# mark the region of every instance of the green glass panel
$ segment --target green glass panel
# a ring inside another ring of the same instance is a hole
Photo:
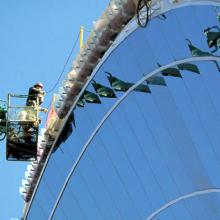
[[[78,103],[77,101],[77,106],[82,108],[86,105],[85,104],[82,98],[79,98]]]
[[[165,76],[179,77],[182,78],[180,71],[176,68],[171,67],[169,68],[168,68],[164,70],[161,71],[162,75]],[[157,62],[158,67],[162,67],[162,65],[158,63]]]
[[[220,38],[218,38],[217,41],[217,47],[220,47]]]
[[[191,52],[192,56],[212,56],[212,54],[208,52],[203,51],[193,45],[189,39],[185,39],[188,41],[188,46]]]
[[[134,83],[126,82],[123,81],[113,76],[111,73],[107,72],[108,76],[107,77],[111,85],[115,91],[121,91],[125,92],[134,85]],[[134,91],[141,92],[149,93],[151,92],[148,86],[146,85],[139,85],[138,87],[134,89]]]
[[[192,44],[190,40],[189,39],[185,39],[188,41],[188,46],[191,52],[192,56],[213,56],[212,53],[206,52],[199,49],[193,45]],[[220,68],[217,62],[215,61],[213,61],[215,64],[219,72],[220,72]]]
[[[139,92],[151,93],[150,88],[146,85],[140,85],[133,90]]]
[[[92,84],[95,90],[99,95],[99,96],[104,97],[112,98],[116,98],[116,96],[113,90],[110,88],[95,82],[93,79]]]
[[[204,30],[204,34],[206,35],[207,39],[207,41],[209,48],[215,47],[215,49],[211,52],[216,52],[218,48],[218,41],[220,37],[220,30],[218,26],[212,26],[214,27],[209,27]],[[217,31],[211,31],[215,29]]]
[[[163,77],[159,76],[153,76],[151,77],[146,80],[147,84],[154,85],[166,86],[166,83]]]
[[[197,68],[197,65],[189,63],[182,63],[184,64],[180,64],[176,66],[181,70],[185,70],[190,71],[196,73],[200,74],[198,73],[200,73],[198,66]]]
[[[130,88],[130,84],[123,81],[113,76],[111,73],[107,72],[105,72],[109,75],[107,77],[109,81],[109,82],[115,91],[126,91]]]
[[[97,95],[94,93],[87,91],[85,91],[83,95],[84,100],[88,103],[94,103],[101,104],[101,102],[98,96],[99,95]]]

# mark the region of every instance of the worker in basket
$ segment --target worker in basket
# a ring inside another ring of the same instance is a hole
[[[40,106],[44,101],[45,92],[43,90],[43,84],[39,82],[33,86],[29,88],[29,91],[26,103],[27,108],[23,111],[20,114],[20,121],[22,121],[24,122],[22,126],[23,130],[23,134],[25,138],[25,142],[30,142],[31,139],[33,139],[35,131],[35,128],[37,128],[41,122],[41,119],[38,118],[36,114],[36,110],[45,112],[46,114],[47,110],[48,109],[42,108]]]
[[[39,82],[34,85],[35,86],[30,87],[27,100],[26,105],[29,106],[35,107],[39,107],[44,101],[45,92],[43,90],[43,84]]]
[[[29,90],[28,97],[26,102],[26,106],[35,107],[33,108],[38,108],[38,111],[42,111],[46,113],[48,110],[44,108],[41,108],[40,106],[44,101],[45,91],[43,89],[43,84],[39,82],[33,86],[29,88]],[[28,118],[31,119],[32,115],[30,111],[27,115]]]
[[[28,94],[26,102],[26,106],[21,107],[16,109],[15,113],[16,112],[15,116],[18,117],[18,121],[14,122],[9,121],[8,125],[7,140],[7,157],[10,160],[26,160],[36,158],[37,148],[38,139],[39,125],[41,121],[39,117],[39,111],[47,112],[47,109],[41,108],[40,106],[44,101],[45,92],[43,90],[43,83],[37,83],[31,87]]]

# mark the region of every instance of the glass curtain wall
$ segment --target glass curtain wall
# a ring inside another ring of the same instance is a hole
[[[220,178],[219,173],[220,163],[220,104],[219,100],[220,86],[220,74],[217,62],[207,61],[205,62],[192,62],[185,65],[174,66],[150,78],[126,97],[105,122],[89,145],[87,150],[71,178],[54,213],[53,219],[90,219],[103,220],[122,219],[131,220],[136,219],[145,220],[156,210],[168,202],[188,193],[211,188],[220,188]],[[51,156],[29,211],[27,218],[31,220],[48,219],[62,187],[78,155],[92,133],[108,111],[125,92],[130,87],[144,76],[159,67],[175,61],[190,57],[195,53],[206,52],[211,56],[215,46],[209,48],[204,30],[211,32],[219,32],[218,28],[211,28],[219,25],[216,8],[211,6],[194,6],[177,9],[166,13],[166,19],[156,18],[151,21],[147,28],[138,28],[125,39],[110,55],[103,63],[86,91],[91,92],[84,95],[83,104],[74,108],[75,126],[69,139],[58,148]],[[165,220],[220,220],[220,199],[217,193],[194,197],[180,202],[160,213],[156,219]],[[215,40],[218,48],[218,34]],[[213,55],[220,55],[217,50]],[[205,56],[201,53],[196,56]]]

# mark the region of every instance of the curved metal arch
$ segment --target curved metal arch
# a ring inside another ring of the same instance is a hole
[[[159,214],[167,209],[172,206],[184,200],[185,200],[198,196],[200,196],[213,193],[220,193],[220,188],[211,188],[209,189],[202,190],[198,191],[195,191],[191,193],[186,194],[177,198],[173,200],[172,200],[161,207],[155,211],[146,218],[146,220],[151,220],[158,216]]]
[[[68,113],[65,118],[62,126],[57,137],[54,142],[53,145],[50,150],[47,158],[42,169],[42,171],[40,175],[34,190],[30,201],[25,209],[24,215],[23,219],[26,220],[28,214],[37,191],[42,177],[49,161],[53,151],[55,145],[57,141],[59,136],[63,129],[65,124],[67,121],[71,113],[75,107],[77,102],[79,98],[83,93],[86,88],[90,83],[94,77],[105,61],[120,44],[126,40],[126,38],[138,28],[138,26],[136,23],[135,19],[132,19],[125,27],[123,31],[124,35],[118,37],[106,53],[98,65],[96,66],[87,82],[79,94]],[[187,1],[189,0],[184,0],[176,4],[171,4],[170,1],[166,0],[166,5],[163,5],[163,8],[156,13],[152,15],[152,18],[167,12],[171,10],[179,8],[188,6],[201,5],[220,6],[220,2],[217,0],[195,0]],[[136,24],[128,31],[127,27],[129,27],[132,23],[132,22]],[[211,58],[215,58],[214,56]]]
[[[168,68],[179,65],[180,64],[196,61],[220,61],[220,57],[216,56],[208,56],[204,57],[192,57],[176,61],[173,62],[164,66],[160,67],[155,70],[144,76],[131,87],[128,91],[123,94],[109,110],[104,116],[103,118],[94,130],[87,141],[82,148],[67,177],[59,194],[52,210],[49,217],[49,220],[52,220],[53,217],[65,190],[70,180],[73,175],[83,156],[86,151],[90,145],[90,144],[95,137],[106,121],[110,116],[117,108],[136,87],[143,83],[149,78],[155,75]]]
[[[220,2],[217,0],[179,0],[182,2],[175,3],[171,3],[171,1],[169,0],[164,0],[162,4],[160,0],[159,2],[157,3],[162,5],[162,6],[154,11],[156,13],[152,13],[151,18],[152,19],[163,14],[175,9],[176,9],[189,6],[202,6],[200,5],[220,6]],[[104,59],[108,57],[125,39],[137,29],[140,28],[137,23],[135,18],[133,18],[125,27],[120,34],[119,37],[117,37],[112,45],[106,53],[106,56],[103,57]],[[98,64],[96,69],[99,69],[102,64],[104,62],[101,62],[101,64]],[[123,36],[120,35],[124,34],[123,35]]]

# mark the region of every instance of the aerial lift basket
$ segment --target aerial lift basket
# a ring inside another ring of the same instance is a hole
[[[38,104],[36,107],[30,106],[26,106],[26,100],[28,96],[26,95],[19,95],[9,94],[8,97],[7,113],[6,124],[6,159],[10,161],[31,161],[36,160],[37,154],[38,133],[39,127],[39,109]]]

